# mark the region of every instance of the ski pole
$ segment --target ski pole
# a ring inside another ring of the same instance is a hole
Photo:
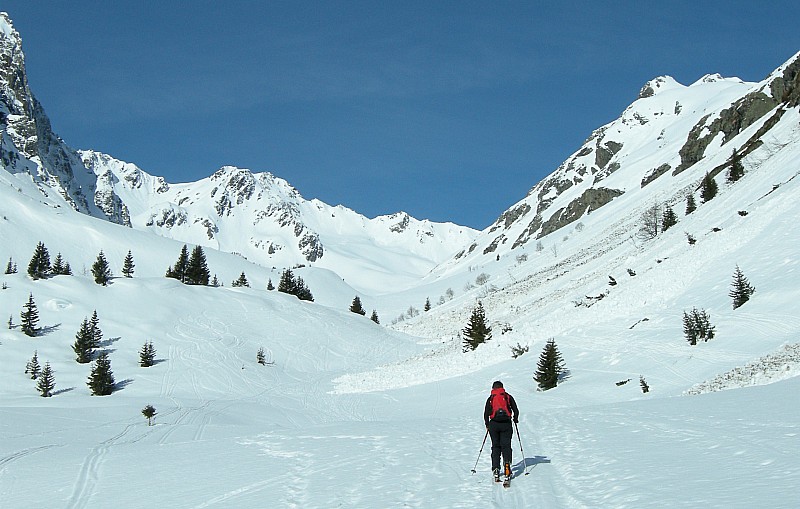
[[[478,457],[476,460],[475,467],[471,470],[472,474],[475,474],[476,472],[477,465],[478,463],[488,435],[488,429],[487,429],[479,452]]]
[[[514,425],[517,433],[518,439],[523,460],[525,474],[523,475],[528,475],[527,468],[527,461],[525,457],[520,435],[517,422],[515,421],[514,420]]]

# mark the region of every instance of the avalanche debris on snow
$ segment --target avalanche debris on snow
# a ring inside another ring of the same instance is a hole
[[[800,376],[800,342],[783,346],[778,352],[764,356],[742,367],[738,367],[694,386],[684,393],[688,395],[694,395],[731,389],[759,385],[764,385],[794,377]]]

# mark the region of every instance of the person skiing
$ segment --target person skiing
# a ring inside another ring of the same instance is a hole
[[[510,482],[511,474],[512,450],[511,445],[513,434],[512,422],[516,424],[519,419],[519,410],[513,397],[506,392],[501,381],[495,381],[492,386],[491,393],[486,402],[484,412],[484,421],[492,442],[491,453],[492,469],[495,482],[500,482],[500,460],[502,455],[504,469],[503,472],[506,484]]]

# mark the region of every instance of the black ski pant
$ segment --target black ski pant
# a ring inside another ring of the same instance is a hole
[[[492,444],[491,453],[492,469],[500,469],[501,465],[500,460],[502,454],[503,462],[511,464],[512,460],[512,450],[511,446],[513,434],[513,426],[511,421],[501,422],[490,420],[488,429]]]

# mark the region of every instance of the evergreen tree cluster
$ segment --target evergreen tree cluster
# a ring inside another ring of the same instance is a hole
[[[715,327],[710,322],[710,316],[705,310],[693,308],[691,312],[684,311],[683,316],[683,326],[685,338],[692,345],[696,345],[698,340],[702,340],[706,342],[714,337]]]
[[[537,384],[540,390],[548,390],[556,387],[560,379],[566,372],[565,363],[555,343],[554,338],[550,338],[545,345],[537,363],[537,369],[533,377]]]
[[[491,328],[487,323],[485,311],[481,302],[479,301],[473,310],[467,325],[462,331],[463,335],[463,340],[462,347],[464,352],[473,351],[481,344],[491,340],[492,336]]]
[[[65,261],[62,256],[60,251],[53,262],[51,269],[51,275],[72,275],[72,271],[69,262]]]
[[[49,362],[46,362],[44,367],[41,367],[38,358],[38,353],[36,350],[33,356],[26,365],[25,374],[29,375],[32,380],[36,380],[36,387],[42,397],[50,397],[55,386],[55,382],[54,373]]]
[[[140,360],[140,367],[150,367],[154,365],[155,361],[156,351],[152,341],[147,341],[142,347],[139,352]]]
[[[313,295],[310,290],[306,285],[302,278],[294,276],[293,272],[287,268],[282,272],[277,289],[280,292],[295,295],[298,299],[308,301],[314,301]]]
[[[100,348],[102,341],[102,332],[99,326],[99,319],[95,310],[92,315],[91,319],[85,317],[76,335],[76,339],[72,346],[72,348],[76,355],[76,361],[83,364],[91,362],[94,357],[95,351]]]
[[[18,269],[17,268],[17,264],[13,261],[14,260],[10,257],[8,261],[7,266],[5,270],[5,274],[13,274],[17,273]]]
[[[167,269],[165,276],[169,278],[174,278],[187,285],[199,285],[208,286],[211,278],[210,272],[208,268],[205,254],[201,246],[195,246],[189,255],[188,245],[184,244],[179,255],[178,259],[175,264]]]
[[[248,281],[244,271],[243,271],[237,279],[232,282],[231,286],[234,287],[250,287],[249,281]]]

